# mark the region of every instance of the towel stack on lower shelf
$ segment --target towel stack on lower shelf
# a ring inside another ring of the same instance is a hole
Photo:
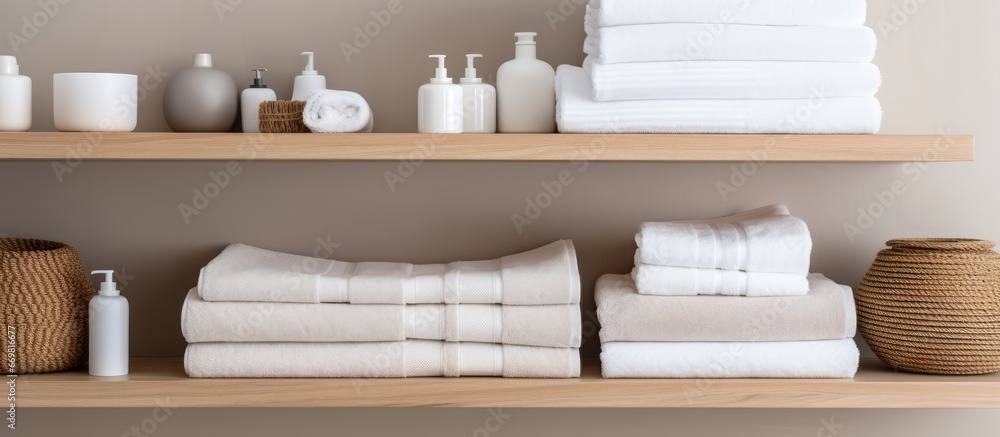
[[[284,254],[242,245],[232,245],[202,270],[198,288],[191,290],[184,303],[182,330],[189,344],[185,357],[185,369],[191,377],[356,377],[487,376],[549,378],[579,377],[580,365],[578,350],[581,340],[579,275],[574,248],[571,241],[560,241],[532,251],[495,260],[432,265],[388,263],[349,263]]]
[[[601,330],[603,375],[609,378],[851,378],[858,371],[859,351],[853,340],[856,330],[856,316],[852,290],[817,274],[808,275],[812,241],[805,223],[789,214],[785,206],[771,206],[735,216],[711,220],[687,222],[645,223],[636,238],[639,246],[633,276],[606,275],[597,282],[596,299]]]
[[[561,133],[775,133],[858,134],[877,133],[881,123],[882,109],[875,95],[881,84],[880,70],[872,63],[877,43],[873,30],[865,26],[866,0],[590,0],[585,20],[587,58],[582,67],[560,66],[557,75],[558,122]]]

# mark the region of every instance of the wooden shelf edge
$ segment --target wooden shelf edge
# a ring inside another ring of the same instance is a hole
[[[721,162],[744,161],[797,162],[945,162],[974,161],[975,141],[973,135],[738,135],[578,134],[460,134],[444,135],[422,134],[220,134],[162,133],[0,133],[0,161],[38,160],[181,161],[257,160],[262,161],[390,161],[413,160],[436,161],[578,161]]]
[[[788,380],[766,379],[748,380],[606,380],[601,378],[599,363],[586,360],[582,378],[569,380],[470,378],[353,379],[198,379],[186,378],[181,358],[134,358],[132,364],[132,375],[121,378],[92,378],[81,372],[19,376],[17,384],[18,408],[105,408],[170,406],[182,408],[337,407],[553,408],[863,408],[1000,408],[1000,375],[965,377],[932,376],[898,373],[875,361],[866,361],[855,380]]]

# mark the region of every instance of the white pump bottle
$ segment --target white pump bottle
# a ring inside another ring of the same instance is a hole
[[[0,132],[18,132],[30,130],[32,122],[32,80],[26,76],[20,75],[17,60],[14,56],[0,56]]]
[[[318,90],[323,90],[327,89],[327,84],[325,76],[319,75],[314,66],[314,52],[304,52],[300,54],[307,57],[307,64],[301,75],[297,76],[294,81],[292,101],[306,101],[311,93]]]
[[[120,376],[127,375],[129,371],[129,305],[127,299],[121,296],[113,279],[113,270],[97,270],[90,274],[105,274],[105,279],[101,284],[99,295],[91,299],[89,306],[89,374],[95,376]]]
[[[460,85],[463,89],[464,101],[464,133],[495,133],[497,126],[497,107],[496,88],[489,84],[484,82],[482,78],[477,77],[477,71],[474,65],[474,59],[484,57],[480,54],[467,54],[467,66],[464,77],[460,79]]]
[[[536,58],[535,32],[520,32],[515,34],[517,39],[514,59],[503,64],[497,72],[498,106],[498,123],[499,131],[505,133],[552,133],[556,131],[555,108],[554,69],[547,63]]]
[[[430,83],[421,86],[418,92],[418,133],[462,133],[464,128],[463,99],[463,90],[461,86],[454,84],[452,79],[447,76],[447,70],[445,66],[445,55],[430,55],[430,58],[438,58],[438,66],[435,76]]]

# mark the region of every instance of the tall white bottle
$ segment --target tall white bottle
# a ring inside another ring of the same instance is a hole
[[[261,73],[268,70],[260,67],[249,70],[255,73],[255,77],[253,81],[253,85],[242,92],[241,97],[242,128],[244,133],[259,133],[259,107],[262,102],[267,101],[276,101],[277,99],[275,91],[267,87],[263,82]]]
[[[9,132],[18,132],[30,130],[32,122],[32,83],[30,78],[19,74],[19,67],[15,56],[0,56],[0,131]]]
[[[537,59],[535,36],[534,32],[515,32],[517,39],[514,59],[503,64],[497,72],[498,110],[498,123],[499,131],[505,133],[552,133],[556,131],[555,108],[555,70],[547,63]]]
[[[430,58],[438,58],[438,64],[435,75],[428,84],[421,86],[418,92],[418,133],[462,133],[464,128],[463,99],[463,90],[461,86],[454,84],[452,79],[447,76],[447,70],[445,66],[446,55],[430,55]]]
[[[292,101],[306,101],[312,92],[318,90],[323,90],[327,89],[327,84],[325,76],[319,75],[314,66],[314,52],[304,52],[300,55],[307,56],[307,64],[301,75],[297,76],[294,81]]]
[[[91,299],[89,306],[89,374],[95,376],[120,376],[127,375],[129,371],[129,348],[128,344],[129,318],[129,305],[127,299],[121,296],[113,279],[113,270],[97,270],[90,274],[105,274],[105,279],[101,284],[99,295]]]
[[[489,84],[484,82],[482,78],[477,77],[477,71],[474,65],[474,59],[484,56],[480,54],[467,54],[467,67],[465,71],[465,77],[461,78],[459,86],[463,89],[464,133],[495,133],[497,124],[497,107],[496,88]]]

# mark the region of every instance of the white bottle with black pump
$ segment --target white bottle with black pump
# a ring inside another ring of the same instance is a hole
[[[497,72],[498,108],[498,123],[499,131],[505,133],[552,133],[556,131],[555,108],[554,70],[548,63],[537,59],[535,36],[535,32],[520,32],[515,34],[517,39],[514,59],[503,64]]]
[[[323,90],[327,89],[327,84],[325,76],[319,75],[314,66],[314,52],[304,52],[300,55],[307,56],[307,65],[300,75],[295,78],[294,83],[292,101],[306,101],[311,93],[318,90]]]
[[[262,102],[269,101],[276,101],[277,99],[275,91],[267,87],[263,82],[261,73],[268,70],[264,68],[254,68],[249,71],[255,72],[255,77],[253,81],[253,85],[242,92],[241,97],[242,128],[244,133],[259,133],[259,107]]]
[[[477,71],[474,65],[474,59],[484,57],[480,54],[467,54],[467,66],[464,77],[460,79],[460,85],[463,90],[464,102],[463,106],[464,112],[464,133],[496,133],[497,124],[497,107],[496,88],[489,84],[484,82],[482,78],[477,77]]]
[[[454,84],[453,80],[447,76],[447,70],[445,66],[446,55],[430,55],[430,58],[438,58],[438,67],[435,72],[435,77],[427,84],[421,86],[418,92],[418,133],[462,133],[464,128],[463,99],[463,90],[461,86]]]
[[[97,270],[90,274],[105,274],[105,279],[101,284],[99,294],[91,299],[89,306],[89,374],[95,376],[120,376],[127,375],[129,371],[129,305],[127,299],[121,296],[113,278],[114,270]]]

